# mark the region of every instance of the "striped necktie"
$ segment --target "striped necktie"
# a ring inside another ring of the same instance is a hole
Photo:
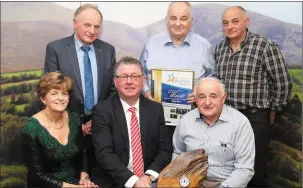
[[[144,172],[144,165],[143,158],[141,141],[141,137],[140,133],[138,120],[136,116],[135,109],[136,111],[135,107],[132,107],[128,110],[132,113],[131,118],[130,128],[131,130],[131,146],[133,157],[133,173],[140,178],[143,176]]]

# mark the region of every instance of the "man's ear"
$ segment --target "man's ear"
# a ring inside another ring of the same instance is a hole
[[[247,17],[244,21],[245,23],[245,27],[248,28],[250,21],[251,20]]]
[[[113,77],[115,87],[117,88],[117,80],[115,76],[114,79]]]
[[[76,23],[77,23],[76,19],[73,19],[73,28],[76,28]]]
[[[148,80],[146,76],[143,76],[143,89],[145,87],[146,83]]]
[[[227,93],[225,92],[222,98],[223,102],[223,104],[224,104],[227,97]]]

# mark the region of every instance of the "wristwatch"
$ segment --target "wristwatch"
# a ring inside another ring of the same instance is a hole
[[[145,173],[144,175],[148,176],[150,178],[151,182],[153,182],[157,179],[155,177],[149,174]]]

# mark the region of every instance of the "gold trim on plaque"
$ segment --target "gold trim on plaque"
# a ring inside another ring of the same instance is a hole
[[[154,85],[153,90],[154,88],[154,100],[155,100],[160,103],[162,102],[162,75],[162,71],[160,70],[153,70],[152,73],[152,77]]]

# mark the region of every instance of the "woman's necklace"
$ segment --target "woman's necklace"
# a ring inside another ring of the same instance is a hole
[[[63,123],[58,127],[55,126],[56,125],[56,123],[51,121],[48,119],[46,114],[44,110],[43,112],[44,112],[45,119],[50,123],[54,125],[54,126],[52,126],[54,129],[58,130],[62,128],[64,124],[64,120]]]

